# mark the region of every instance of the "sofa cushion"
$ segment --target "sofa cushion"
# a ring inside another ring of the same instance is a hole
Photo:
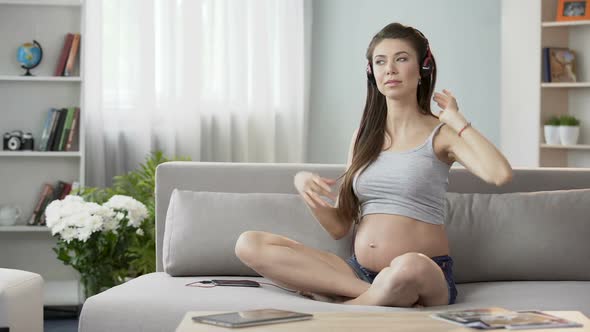
[[[283,235],[312,247],[331,252],[343,257],[351,254],[351,234],[338,241],[333,240],[313,216],[301,198],[297,194],[197,192],[193,191],[173,190],[167,213],[163,247],[163,256],[164,270],[172,276],[203,275],[259,275],[244,264],[235,256],[235,244],[240,234],[248,230],[258,230]]]
[[[590,216],[590,189],[567,190],[496,194],[464,193],[446,193],[446,223],[451,249],[451,255],[454,259],[454,274],[457,282],[499,281],[506,280],[590,280]]]

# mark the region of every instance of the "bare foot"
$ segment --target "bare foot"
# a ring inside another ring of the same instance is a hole
[[[395,298],[399,295],[399,290],[393,281],[394,270],[390,267],[387,267],[381,270],[374,280],[371,286],[367,291],[356,298],[345,302],[343,304],[364,305],[391,306],[399,305],[399,299]]]

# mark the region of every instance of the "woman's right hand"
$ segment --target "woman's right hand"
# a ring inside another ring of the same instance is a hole
[[[336,195],[331,192],[330,186],[336,184],[336,180],[327,178],[320,177],[319,175],[305,171],[299,171],[294,178],[294,185],[307,204],[316,209],[319,206],[328,207],[332,207],[329,203],[323,200],[320,196],[325,196],[330,198],[335,202],[337,198]]]

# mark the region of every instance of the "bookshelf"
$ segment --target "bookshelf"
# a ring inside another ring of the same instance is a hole
[[[590,167],[590,20],[561,22],[556,20],[558,0],[528,0],[518,1],[502,0],[501,63],[502,72],[501,84],[502,106],[501,125],[502,149],[513,166],[542,167]],[[568,47],[576,53],[576,67],[577,83],[547,83],[542,81],[543,74],[542,47]],[[567,114],[572,115],[581,121],[579,138],[576,145],[550,145],[545,143],[543,125],[548,118]]]
[[[23,213],[15,226],[0,226],[0,266],[31,271],[42,275],[45,283],[45,306],[80,305],[78,275],[76,271],[60,262],[53,251],[55,240],[46,226],[26,226],[45,183],[56,184],[58,180],[70,182],[76,181],[84,186],[85,155],[84,132],[84,79],[83,75],[84,61],[84,28],[85,4],[83,0],[0,0],[0,38],[2,45],[0,60],[0,135],[15,129],[33,133],[35,150],[38,148],[47,114],[49,108],[80,107],[80,118],[77,136],[77,151],[13,151],[0,150],[0,205],[6,204],[19,206]],[[70,32],[81,33],[82,39],[75,68],[70,77],[53,77],[63,45],[65,35]],[[31,71],[34,76],[30,77],[21,76],[24,72],[16,60],[16,50],[20,44],[37,40],[43,48],[43,58],[41,63]]]
[[[539,167],[590,167],[590,151],[589,147],[590,138],[587,134],[590,127],[590,108],[587,102],[590,97],[590,78],[589,71],[584,66],[590,59],[590,45],[588,41],[590,37],[590,21],[555,21],[557,6],[557,0],[541,0],[541,16],[540,51],[544,47],[568,47],[576,52],[576,67],[577,83],[540,83],[540,94],[541,98],[540,113],[540,122]],[[545,144],[543,129],[544,122],[553,115],[559,116],[564,114],[574,115],[581,120],[580,134],[577,145],[559,146]]]

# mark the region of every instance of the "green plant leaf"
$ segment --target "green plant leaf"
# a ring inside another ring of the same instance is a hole
[[[560,125],[560,118],[556,116],[551,116],[546,122],[545,120],[545,125],[549,125],[558,126]]]
[[[560,125],[565,126],[578,126],[580,125],[580,121],[576,117],[569,115],[563,115],[559,118],[560,124]]]

